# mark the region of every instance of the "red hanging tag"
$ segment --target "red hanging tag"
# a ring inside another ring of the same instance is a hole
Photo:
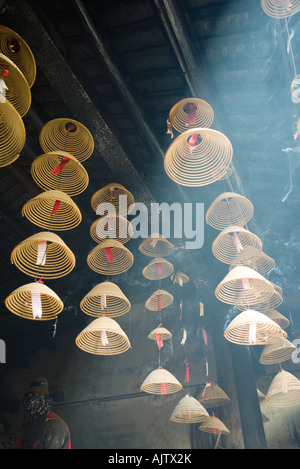
[[[157,332],[155,336],[156,338],[156,342],[159,350],[160,349],[163,347],[163,340],[161,336],[162,335],[158,333]]]
[[[37,283],[44,284],[44,281],[43,283],[42,276],[37,282]]]
[[[192,134],[190,138],[188,140],[188,144],[190,147],[191,153],[196,145],[198,136],[197,133],[193,133],[195,134]]]
[[[242,280],[242,284],[244,289],[247,290],[251,289],[250,283],[248,278],[243,278]]]
[[[104,248],[108,262],[112,262],[114,259],[112,251],[110,247],[106,247]]]
[[[157,304],[157,309],[155,310],[160,311],[161,309],[161,295],[158,295]]]
[[[189,382],[190,376],[189,363],[187,359],[186,360],[185,358],[184,363],[186,367],[185,380],[185,382]]]
[[[166,383],[161,383],[161,393],[162,395],[167,393],[167,390]]]
[[[162,275],[162,263],[160,262],[158,263],[157,264],[157,271],[158,275]]]
[[[202,326],[203,341],[204,340],[206,346],[208,344],[207,339],[207,335],[206,331]]]
[[[52,215],[56,214],[60,206],[61,201],[60,200],[56,200],[52,211],[51,214]]]
[[[9,70],[7,69],[3,69],[2,74],[2,78],[6,78],[9,74]]]
[[[56,175],[57,175],[63,170],[65,166],[68,162],[70,159],[71,158],[64,156],[61,161],[51,172],[52,173]]]
[[[188,115],[188,120],[187,125],[193,125],[195,124],[195,120],[197,108],[197,105],[195,104],[188,104],[184,106],[184,110],[187,111]]]

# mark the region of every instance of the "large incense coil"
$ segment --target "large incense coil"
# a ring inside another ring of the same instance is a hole
[[[227,264],[232,264],[237,258],[243,260],[255,259],[255,257],[260,255],[262,248],[262,243],[259,237],[242,227],[236,226],[230,226],[221,231],[221,232],[214,241],[212,245],[212,251],[214,256],[220,261]]]
[[[273,288],[273,292],[270,298],[266,298],[266,296],[263,291],[256,293],[255,302],[255,310],[265,313],[264,312],[270,309],[274,309],[282,304],[283,300],[282,296]],[[238,297],[235,303],[235,307],[240,310],[244,310],[248,308],[252,304],[253,300],[254,302],[252,293],[244,290]],[[269,283],[272,285],[272,282]]]
[[[0,53],[0,75],[1,77],[3,69],[8,71],[7,75],[4,79],[5,84],[7,88],[5,95],[7,99],[14,107],[21,117],[25,116],[30,108],[31,104],[31,92],[28,84],[26,79],[18,67],[7,57]]]
[[[279,312],[274,309],[275,308],[271,308],[263,312],[267,315],[267,316],[278,324],[282,329],[286,329],[290,324],[290,321],[283,315]]]
[[[230,342],[240,345],[264,345],[276,342],[282,338],[287,336],[286,332],[281,329],[277,324],[262,313],[249,309],[237,315],[230,323],[227,327],[224,333],[224,337]]]
[[[206,214],[206,220],[207,224],[220,231],[232,225],[243,226],[247,224],[252,217],[254,212],[253,204],[245,197],[235,193],[227,192],[218,196],[209,207]]]
[[[98,215],[105,215],[105,211],[109,214],[115,213],[124,216],[128,214],[133,210],[134,206],[134,198],[132,194],[125,187],[120,184],[116,183],[109,183],[103,187],[94,194],[91,199],[91,204],[92,208],[96,213]]]
[[[231,263],[230,270],[238,265],[243,265],[253,269],[259,273],[264,276],[268,274],[275,266],[275,261],[269,256],[262,252],[262,251],[251,246],[250,247],[246,246],[244,249],[244,254],[242,258],[237,254]],[[252,254],[250,254],[254,252],[254,256],[252,258]]]
[[[120,354],[128,351],[131,347],[130,342],[126,334],[115,320],[104,316],[94,320],[82,331],[78,334],[75,340],[76,345],[82,350],[88,353],[96,355],[103,355],[107,356]]]
[[[149,257],[165,257],[169,255],[173,252],[174,248],[173,244],[160,234],[156,233],[153,233],[141,243],[139,247],[139,251],[143,254]]]
[[[220,435],[221,434],[230,434],[229,430],[224,424],[221,420],[214,416],[213,416],[203,422],[199,427],[199,431],[200,430],[204,432],[213,433]]]
[[[8,100],[4,102],[0,102],[0,168],[11,164],[18,159],[20,153],[24,147],[26,139],[26,133],[24,123],[19,114]]]
[[[14,31],[5,26],[0,25],[0,52],[10,59],[21,71],[26,79],[29,86],[31,88],[35,81],[36,77],[36,64],[35,59],[30,48],[24,39],[18,34]]]
[[[296,350],[296,346],[287,339],[283,337],[278,342],[265,346],[262,351],[259,360],[260,363],[267,365],[276,364],[291,359],[293,354]]]
[[[32,277],[41,277],[44,279],[54,279],[63,277],[72,271],[75,266],[75,257],[73,253],[59,236],[51,232],[40,232],[29,237],[17,245],[13,250],[11,254],[11,262],[23,273]],[[43,252],[39,255],[39,249]]]
[[[189,282],[189,277],[185,274],[182,272],[177,272],[176,274],[171,277],[171,279],[173,282],[173,284],[179,284],[181,286]]]
[[[210,127],[213,121],[214,117],[214,113],[212,108],[206,101],[196,98],[187,98],[180,101],[173,106],[170,111],[169,114],[168,122],[171,126],[173,128],[180,133],[182,133],[192,128]]]
[[[166,259],[158,257],[151,260],[144,268],[142,272],[142,274],[146,279],[151,280],[156,280],[163,279],[168,277],[173,273],[174,267],[171,263],[166,260]]]
[[[157,337],[158,334],[164,342],[165,339],[166,340],[168,340],[172,338],[172,333],[168,330],[165,328],[161,326],[158,327],[152,330],[148,336],[149,339],[152,340],[156,341]]]
[[[168,371],[161,367],[159,367],[150,373],[146,378],[142,384],[140,390],[147,393],[159,395],[176,393],[182,389],[182,386],[178,380]]]
[[[209,419],[209,415],[206,409],[193,397],[189,395],[186,395],[180,400],[174,409],[170,418],[170,420],[175,422],[182,423],[198,423],[203,422]]]
[[[263,302],[263,301],[268,302],[274,293],[275,291],[273,285],[266,279],[257,272],[250,268],[243,266],[237,266],[229,272],[216,288],[215,293],[216,297],[221,301],[228,304],[235,305],[239,302],[242,303],[245,295],[247,295],[245,303],[249,305],[257,305]]]
[[[87,258],[87,262],[90,268],[94,271],[101,274],[106,275],[117,275],[126,272],[132,265],[134,261],[134,258],[131,252],[122,244],[119,241],[111,239],[106,239],[97,245],[89,254]]]
[[[34,160],[31,166],[31,175],[35,182],[44,190],[60,190],[66,193],[70,196],[75,196],[81,194],[87,187],[89,183],[89,177],[87,172],[79,161],[69,153],[62,151],[58,151],[40,155]]]
[[[115,239],[121,243],[126,244],[132,238],[133,234],[133,228],[130,222],[125,218],[120,215],[114,214],[112,216],[106,215],[94,221],[90,228],[90,235],[95,242],[99,243],[108,238]]]
[[[200,128],[187,131],[177,137],[169,147],[165,155],[164,162],[164,168],[168,176],[175,182],[181,185],[191,187],[198,187],[207,185],[218,181],[220,178],[219,170],[230,165],[232,159],[233,151],[231,143],[227,137],[221,133],[212,129]],[[188,144],[197,135],[197,142],[193,148]]]
[[[269,16],[273,18],[288,18],[292,16],[300,11],[300,0],[261,0],[261,5],[264,12]]]
[[[55,231],[61,231],[73,229],[81,223],[82,217],[80,210],[73,200],[64,192],[56,190],[50,190],[42,193],[31,199],[25,203],[22,209],[22,216],[24,216],[32,223],[45,229],[49,229]]]
[[[39,142],[41,147],[45,153],[54,152],[63,150],[69,153],[81,162],[86,161],[92,154],[94,150],[94,140],[88,129],[82,124],[73,119],[63,118],[57,118],[46,123],[41,130],[39,136]]]
[[[22,318],[43,321],[55,319],[61,312],[64,306],[63,303],[57,294],[51,289],[42,283],[34,282],[22,286],[13,291],[5,300],[6,307],[14,314]],[[42,314],[41,318],[35,317],[33,315],[32,294],[40,295]]]
[[[203,390],[199,395],[197,399],[205,408],[209,408],[223,406],[229,403],[231,399],[227,395],[217,384],[212,382],[207,382]]]
[[[118,286],[111,282],[105,281],[92,288],[84,297],[80,303],[80,307],[83,312],[89,316],[98,317],[104,315],[110,317],[118,317],[127,313],[131,307],[131,303]]]
[[[166,308],[172,304],[173,302],[173,295],[166,291],[161,289],[158,289],[149,297],[145,304],[146,308],[151,311],[159,311],[162,309]]]
[[[265,398],[264,403],[270,407],[283,408],[295,406],[300,404],[300,381],[292,374],[282,369],[273,379],[270,385]]]

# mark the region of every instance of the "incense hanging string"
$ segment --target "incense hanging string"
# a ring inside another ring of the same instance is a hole
[[[184,363],[186,367],[185,378],[185,382],[188,383],[189,383],[190,377],[190,372],[189,363],[187,359],[186,360],[185,358]]]
[[[114,259],[113,252],[112,254],[112,249],[110,247],[106,247],[104,248],[106,255],[107,259],[109,263],[113,261]]]
[[[61,162],[50,172],[56,175],[59,175],[62,170],[63,170],[66,165],[70,160],[70,158],[65,156],[61,159]]]

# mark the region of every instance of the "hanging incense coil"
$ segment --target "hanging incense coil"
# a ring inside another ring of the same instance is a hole
[[[61,231],[73,229],[81,223],[82,217],[80,210],[73,200],[64,192],[56,190],[51,190],[42,193],[31,199],[25,203],[22,209],[22,216],[24,216],[32,223],[42,228],[57,231]]]
[[[115,239],[121,243],[126,244],[132,238],[133,234],[133,228],[130,222],[125,218],[120,215],[114,214],[112,216],[106,215],[94,221],[90,228],[90,235],[95,242],[99,243],[108,238]]]
[[[172,394],[177,392],[181,390],[182,386],[178,380],[168,371],[161,367],[159,367],[148,375],[141,386],[140,390],[147,393],[160,395],[167,394]]]
[[[26,139],[26,133],[24,124],[22,119],[11,103],[7,100],[4,102],[0,102],[0,168],[11,164],[18,159],[20,153],[24,147]]]
[[[40,232],[29,237],[17,245],[13,250],[11,254],[11,263],[15,265],[21,272],[32,277],[41,277],[44,279],[54,279],[63,277],[72,271],[75,266],[75,256],[61,238],[54,233],[50,232]]]
[[[31,104],[31,92],[27,81],[22,73],[18,67],[7,57],[0,53],[0,77],[2,77],[2,73],[5,69],[7,71],[7,75],[3,79],[7,88],[5,95],[7,99],[14,107],[20,116],[20,117],[24,117],[27,113],[30,108]]]
[[[5,300],[5,304],[9,311],[18,316],[27,319],[37,320],[41,321],[52,320],[56,318],[58,314],[60,314],[64,307],[63,303],[56,293],[44,284],[38,282],[34,282],[22,286],[13,291]],[[39,301],[41,317],[35,316],[34,309],[34,305],[35,299]]]
[[[254,212],[253,204],[245,197],[232,192],[226,192],[218,196],[213,202],[207,211],[206,216],[206,223],[216,229],[221,231],[226,228],[233,225],[238,226],[243,226],[247,224],[252,217]]]
[[[196,98],[187,98],[180,101],[173,106],[170,111],[168,119],[168,126],[170,131],[170,127],[173,128],[180,133],[182,133],[192,128],[210,127],[213,121],[214,117],[214,113],[212,108],[206,101]]]
[[[110,183],[105,186],[99,190],[92,196],[91,201],[91,205],[93,210],[99,215],[105,215],[106,210],[110,214],[114,214],[113,213],[125,216],[133,210],[134,206],[134,198],[132,194],[124,187],[120,184],[116,183]],[[110,212],[110,207],[112,207],[112,211]]]
[[[149,257],[166,257],[172,253],[174,249],[173,244],[169,242],[166,238],[161,235],[157,233],[153,233],[141,243],[139,247],[139,251],[143,254]]]
[[[300,404],[300,381],[292,374],[282,369],[273,379],[270,385],[264,401],[265,404],[271,407],[281,408],[285,408],[295,406]]]
[[[50,121],[44,125],[39,134],[39,142],[41,147],[45,153],[61,151],[66,151],[81,162],[86,161],[92,154],[94,150],[94,140],[88,129],[82,124],[73,119],[63,118],[58,118]]]
[[[261,254],[262,247],[262,243],[259,237],[242,227],[236,226],[230,226],[221,231],[221,232],[214,241],[212,245],[212,251],[214,256],[220,261],[224,263],[231,264],[238,256],[238,259],[253,259]]]
[[[295,345],[285,338],[283,336],[278,342],[265,346],[260,356],[259,362],[263,364],[268,365],[280,363],[288,360],[292,358],[292,356],[296,349]]]
[[[261,5],[264,12],[269,16],[273,18],[287,18],[292,16],[300,11],[300,0],[261,0]]]
[[[244,253],[242,258],[237,254],[231,263],[230,270],[235,267],[239,265],[243,265],[253,269],[259,273],[264,276],[268,274],[275,266],[275,261],[269,256],[262,252],[262,251],[251,246],[245,246],[243,253]],[[254,251],[254,256],[252,256]]]
[[[38,156],[33,162],[31,166],[31,173],[32,177],[39,187],[46,191],[49,190],[60,190],[66,193],[70,196],[75,196],[81,194],[87,187],[89,183],[89,177],[87,172],[77,158],[73,157],[70,153],[61,151],[57,152],[52,152]]]
[[[88,353],[96,355],[106,355],[104,356],[121,354],[127,351],[131,348],[130,342],[126,334],[115,320],[108,317],[101,317],[94,320],[82,331],[78,334],[75,340],[76,345],[82,350]]]
[[[105,282],[98,284],[89,291],[80,302],[80,307],[83,312],[89,316],[98,317],[104,315],[110,317],[118,317],[127,313],[131,307],[131,303],[118,286],[111,282],[105,281]]]
[[[222,434],[230,434],[230,432],[228,429],[221,420],[214,416],[213,416],[211,417],[210,418],[206,420],[199,426],[199,430],[204,431],[202,432],[214,433],[219,435]]]
[[[156,341],[157,339],[157,335],[159,335],[163,341],[168,340],[172,338],[172,333],[165,328],[160,326],[152,330],[148,336],[149,339],[152,340]]]
[[[197,399],[205,408],[209,408],[223,406],[229,403],[231,399],[227,395],[217,384],[212,382],[207,382],[203,390],[199,395]]]
[[[264,314],[277,323],[282,329],[286,329],[290,324],[290,321],[283,315],[274,309],[273,308],[267,309],[269,310],[264,311]]]
[[[224,333],[224,337],[230,342],[240,345],[264,345],[276,342],[282,338],[287,336],[286,332],[281,329],[275,322],[271,320],[262,313],[249,309],[237,315],[229,324]]]
[[[162,309],[166,308],[172,304],[174,299],[172,295],[166,291],[161,289],[159,289],[154,292],[148,299],[145,304],[146,308],[151,311],[159,311]]]
[[[177,272],[174,276],[171,277],[171,279],[173,282],[173,284],[179,284],[181,286],[189,282],[189,277],[185,274],[181,272]]]
[[[121,274],[127,271],[132,265],[134,261],[134,258],[131,252],[122,244],[119,241],[111,239],[107,239],[98,244],[89,254],[87,258],[87,262],[90,268],[94,271],[101,274],[106,275],[116,275]]]
[[[227,137],[221,133],[211,129],[201,128],[197,128],[185,132],[176,138],[169,147],[165,155],[164,162],[164,168],[168,176],[175,182],[181,185],[191,187],[198,187],[210,184],[219,180],[219,170],[229,166],[232,159],[233,151],[231,143]]]
[[[142,272],[142,274],[146,279],[151,280],[156,280],[163,279],[168,277],[173,273],[174,267],[170,262],[163,258],[158,257],[153,259],[145,266],[145,267]]]
[[[254,270],[244,266],[237,266],[229,272],[216,288],[215,295],[219,300],[227,304],[236,305],[239,301],[242,302],[243,295],[246,293],[247,297],[245,303],[249,305],[254,305],[259,304],[263,301],[269,301],[275,291],[273,285],[266,279]]]
[[[193,397],[189,395],[186,395],[180,400],[174,409],[170,418],[170,420],[175,422],[182,423],[198,423],[203,422],[209,419],[209,415],[206,409]]]
[[[36,76],[36,63],[33,55],[31,50],[25,40],[18,34],[14,31],[5,26],[0,25],[0,52],[11,60],[19,68],[26,79],[30,89],[35,82]]]
[[[270,298],[267,299],[263,291],[257,292],[255,302],[255,310],[265,313],[264,312],[270,309],[276,308],[282,304],[283,300],[282,296],[273,288],[273,292]],[[235,304],[235,307],[240,310],[244,310],[248,308],[252,304],[253,300],[254,302],[252,292],[247,290],[243,290],[245,291],[241,292]],[[273,286],[272,282],[269,283]]]

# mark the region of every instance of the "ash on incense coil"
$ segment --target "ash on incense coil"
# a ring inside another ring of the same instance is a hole
[[[161,289],[158,289],[149,297],[145,304],[146,308],[151,311],[159,311],[162,309],[166,308],[172,304],[173,302],[173,295],[172,295],[166,291]]]
[[[196,98],[185,98],[174,105],[171,109],[169,113],[168,122],[169,126],[170,126],[180,133],[182,133],[192,128],[210,127],[213,121],[214,117],[214,113],[212,108],[206,101]]]
[[[266,345],[262,351],[261,356],[260,354],[259,362],[266,365],[276,364],[291,359],[293,354],[296,350],[296,346],[287,339],[283,337],[275,343],[268,345]]]
[[[151,260],[145,267],[142,272],[142,275],[147,279],[152,280],[156,280],[163,279],[169,277],[172,273],[174,269],[174,266],[169,262],[166,259],[158,257]]]
[[[116,214],[111,216],[108,214],[94,221],[90,228],[90,235],[95,242],[99,243],[108,238],[115,239],[121,243],[126,244],[132,238],[133,234],[133,228],[130,222],[124,217],[120,215]]]
[[[89,254],[87,258],[87,262],[90,268],[94,271],[101,274],[106,275],[115,275],[123,273],[129,269],[132,265],[134,261],[134,258],[131,252],[122,244],[119,241],[111,239],[107,239],[98,244]]]
[[[161,367],[151,372],[146,378],[142,384],[140,390],[147,393],[159,395],[170,394],[176,393],[182,389],[182,386],[176,378],[168,371]]]
[[[264,12],[269,16],[273,18],[288,18],[294,15],[300,11],[300,0],[261,0],[261,5]]]
[[[227,395],[216,383],[208,382],[205,386],[203,390],[199,395],[197,399],[205,408],[210,408],[214,407],[223,406],[229,403],[231,399]]]
[[[11,164],[18,159],[20,153],[24,147],[26,139],[26,133],[24,124],[22,119],[11,103],[7,100],[4,102],[0,102],[0,168]]]
[[[106,281],[97,285],[90,290],[80,302],[80,308],[86,315],[97,317],[104,315],[110,317],[116,317],[124,315],[130,310],[131,306],[130,302],[119,287],[115,284],[111,282]]]
[[[139,247],[139,251],[143,254],[149,257],[165,257],[169,255],[173,252],[174,248],[173,244],[169,242],[166,238],[161,235],[157,233],[153,233],[141,243]]]
[[[7,99],[14,107],[20,116],[20,117],[24,117],[27,113],[30,108],[31,104],[31,92],[27,81],[22,73],[18,67],[7,57],[0,53],[0,76],[2,75],[2,71],[5,70],[7,71],[7,75],[3,79],[7,88],[5,95]]]
[[[282,369],[273,379],[270,385],[265,398],[264,403],[271,407],[279,408],[283,408],[292,407],[300,404],[300,381],[292,374]]]
[[[100,208],[106,211],[105,204],[109,204],[113,206],[115,214],[125,216],[133,210],[134,206],[134,198],[132,194],[125,187],[120,184],[116,183],[110,183],[103,187],[94,194],[91,199],[91,205],[93,210],[99,215],[105,215],[105,213],[99,213]],[[113,215],[109,211],[108,209],[108,215]]]
[[[198,423],[203,422],[209,419],[209,415],[207,411],[200,403],[200,402],[190,395],[186,395],[180,400],[174,409],[170,418],[170,420],[175,422],[182,423]]]
[[[236,226],[230,226],[221,231],[221,232],[214,241],[212,245],[212,251],[214,256],[220,261],[224,263],[230,264],[235,261],[237,257],[243,261],[244,259],[248,260],[250,259],[255,260],[255,256],[260,256],[262,248],[262,243],[259,237],[242,227]]]
[[[253,204],[245,197],[232,192],[226,192],[219,195],[213,202],[207,211],[206,216],[206,223],[216,229],[221,231],[230,226],[243,226],[247,224],[252,217],[254,212]]]

